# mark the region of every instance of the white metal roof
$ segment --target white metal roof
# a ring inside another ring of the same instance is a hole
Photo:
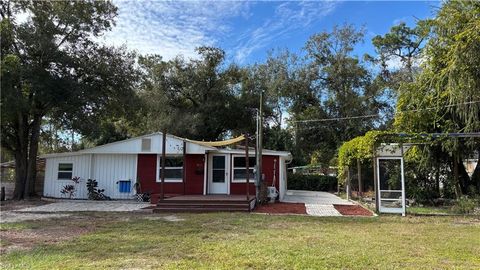
[[[94,147],[73,152],[54,153],[42,155],[41,158],[45,158],[63,156],[70,156],[88,154],[161,154],[162,150],[162,133],[160,132],[144,135],[124,140],[106,144]],[[208,146],[169,134],[167,134],[166,143],[166,153],[171,155],[174,154],[183,154],[183,144],[186,143],[186,154],[204,154],[207,152],[230,153],[235,154],[241,154],[245,153],[245,150],[239,149],[220,148]],[[265,149],[262,151],[263,155],[277,155],[291,158],[291,153],[284,151],[277,151]],[[150,151],[142,151],[141,147],[142,143],[142,139],[150,139]],[[254,155],[254,150],[249,150],[250,154]]]
[[[144,135],[124,140],[106,144],[94,147],[73,152],[68,152],[47,154],[40,156],[43,158],[62,156],[68,156],[88,154],[142,154],[140,153],[149,154],[159,154],[162,150],[162,133],[160,132]],[[169,134],[167,134],[166,143],[166,150],[167,154],[183,154],[183,143],[185,142],[187,147],[186,148],[188,154],[203,154],[209,150],[216,150],[216,148],[198,144],[191,142],[186,139]],[[149,151],[142,151],[141,147],[142,139],[147,139],[147,138],[151,139],[151,146]]]

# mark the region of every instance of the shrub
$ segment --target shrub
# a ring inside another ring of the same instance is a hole
[[[463,196],[452,206],[452,210],[454,213],[463,214],[468,214],[473,213],[474,210],[477,205],[477,201],[467,196]]]
[[[311,175],[295,173],[288,173],[287,187],[288,189],[297,190],[323,191],[336,191],[338,183],[337,178],[333,176],[317,175]]]
[[[71,179],[73,182],[73,184],[69,184],[64,186],[62,190],[60,191],[64,196],[68,196],[69,199],[72,199],[76,194],[76,186],[79,182],[80,184],[80,177],[76,176]]]
[[[88,195],[88,199],[91,200],[110,200],[110,197],[106,196],[103,192],[106,190],[102,189],[98,189],[98,183],[96,180],[92,179],[88,179],[86,185],[87,185]]]

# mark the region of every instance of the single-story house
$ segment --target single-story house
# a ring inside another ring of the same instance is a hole
[[[155,133],[73,152],[48,154],[42,156],[46,163],[45,168],[44,197],[65,198],[61,191],[65,185],[73,184],[72,177],[79,177],[81,182],[75,185],[75,199],[88,199],[86,184],[86,179],[94,179],[98,181],[98,188],[105,190],[104,194],[114,199],[130,199],[134,197],[136,187],[140,188],[142,192],[153,194],[160,194],[161,180],[162,133]],[[245,195],[247,188],[246,179],[246,169],[245,148],[214,147],[202,142],[190,140],[166,134],[166,146],[164,194],[169,197],[184,195],[206,195],[213,194],[236,195]],[[275,186],[279,193],[280,200],[285,195],[287,178],[286,165],[291,159],[291,154],[287,152],[268,150],[264,149],[262,156],[262,174],[268,186]],[[249,159],[250,177],[249,192],[253,197],[255,193],[254,177],[255,155],[254,149],[249,149]]]

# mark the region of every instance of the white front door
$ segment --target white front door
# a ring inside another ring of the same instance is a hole
[[[209,189],[209,194],[228,194],[229,176],[229,164],[227,155],[219,154],[218,155],[214,154],[215,155],[210,155],[209,162],[209,181],[208,185]]]

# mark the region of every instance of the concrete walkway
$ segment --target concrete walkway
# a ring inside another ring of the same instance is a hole
[[[145,203],[133,201],[59,201],[44,205],[17,210],[16,212],[82,212],[89,211],[112,212],[122,212],[137,211],[143,208],[150,206],[150,203]]]
[[[288,190],[284,197],[283,202],[296,203],[304,203],[306,208],[307,215],[318,216],[341,216],[341,214],[334,208],[333,204],[344,205],[354,205],[354,203],[350,202],[332,194],[327,192],[312,191],[294,190]]]

